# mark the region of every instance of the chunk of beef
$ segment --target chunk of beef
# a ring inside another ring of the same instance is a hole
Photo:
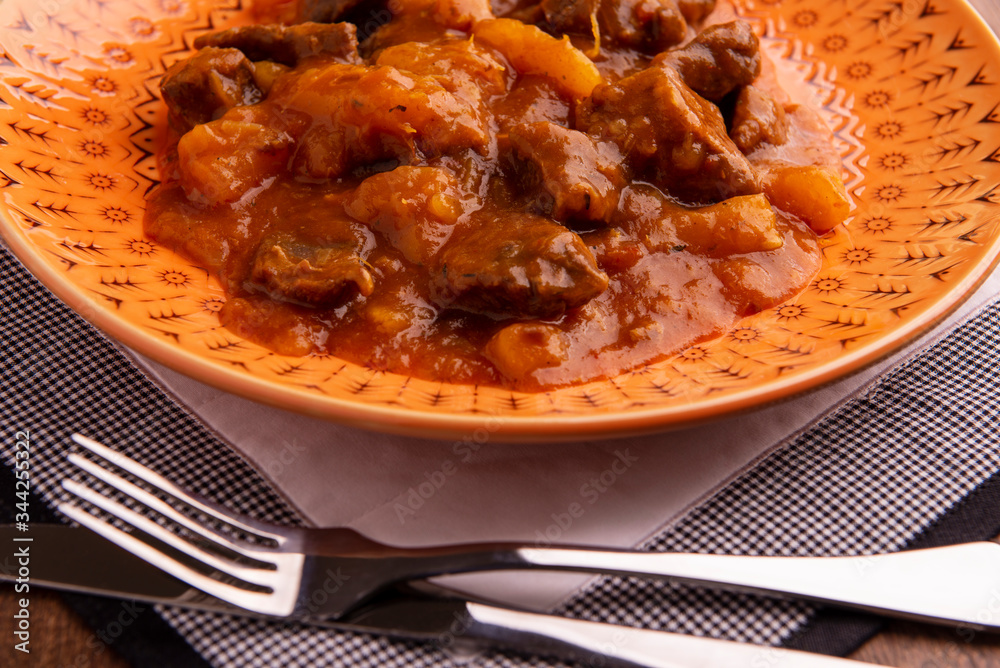
[[[716,0],[675,0],[671,1],[601,0],[541,0],[539,7],[547,24],[556,32],[592,35],[600,26],[608,37],[619,43],[634,46],[646,46],[655,50],[675,45],[684,40],[687,23],[699,23],[715,9]]]
[[[596,139],[610,140],[616,143],[637,178],[653,182],[681,200],[693,203],[717,202],[733,196],[760,192],[759,179],[754,169],[728,136],[720,111],[717,107],[692,91],[673,68],[661,66],[653,66],[608,85],[599,86],[578,111],[577,127]]]
[[[598,15],[602,34],[606,35],[615,43],[650,53],[656,53],[681,43],[687,35],[687,23],[676,0],[603,0],[600,4]]]
[[[736,87],[750,85],[760,73],[761,61],[759,50],[759,41],[749,24],[744,21],[737,20],[728,23],[714,25],[704,30],[693,40],[682,48],[661,54],[654,62],[669,65],[679,72],[687,85],[706,99],[717,102]]]
[[[697,23],[701,21],[711,13],[715,8],[716,4],[716,0],[678,0],[678,5],[682,13],[688,22],[693,23]]]
[[[552,199],[551,206],[545,212],[560,221],[574,220],[605,221],[615,208],[624,179],[620,165],[620,154],[616,146],[610,143],[597,144],[588,136],[578,131],[565,128],[550,122],[537,122],[518,125],[509,131],[509,140],[515,154],[530,165],[541,182],[541,186]]]
[[[571,107],[568,101],[561,95],[552,81],[547,77],[536,75],[523,75],[517,79],[507,95],[496,101],[493,106],[494,115],[501,134],[506,133],[513,127],[522,123],[549,121],[567,127],[571,125]]]
[[[360,63],[355,25],[347,23],[302,23],[288,26],[278,24],[241,26],[198,37],[193,44],[196,48],[211,47],[238,49],[252,61],[272,61],[291,67],[306,59],[321,56],[345,63]]]
[[[292,168],[298,173],[315,178],[336,178],[358,167],[386,161],[408,164],[420,158],[434,157],[468,148],[484,152],[490,141],[488,110],[451,92],[434,76],[410,74],[388,66],[372,68],[334,63],[327,66],[289,73],[276,83],[268,99],[269,103],[292,115],[314,119],[300,137]]]
[[[227,48],[205,48],[190,58],[176,63],[167,70],[161,83],[161,92],[169,110],[171,124],[179,133],[185,133],[195,126],[216,119],[233,107],[254,104],[264,98],[255,81],[253,64],[240,50]]]
[[[362,0],[297,0],[297,19],[301,22],[308,22],[331,23],[342,20],[348,12],[362,3]]]
[[[592,254],[578,235],[545,217],[516,213],[480,213],[471,228],[457,238],[453,236],[441,251],[431,282],[432,295],[440,305],[498,316],[554,318],[589,301],[607,288],[609,278],[598,267]]]
[[[273,299],[317,307],[330,307],[342,304],[357,294],[368,296],[373,292],[374,282],[360,254],[364,238],[360,231],[351,229],[352,222],[334,221],[343,230],[342,239],[319,244],[315,242],[298,238],[289,233],[275,233],[263,239],[253,259],[250,279],[252,286],[262,288]]]
[[[788,137],[788,124],[783,107],[779,104],[765,91],[752,86],[746,86],[739,90],[736,100],[729,135],[737,146],[744,154],[748,154],[764,142],[776,146],[784,144]]]
[[[602,0],[542,0],[540,6],[547,22],[551,28],[560,33],[567,33],[592,34],[597,24],[597,14]]]

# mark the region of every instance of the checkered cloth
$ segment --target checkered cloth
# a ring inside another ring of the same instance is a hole
[[[1000,301],[995,301],[933,347],[888,373],[864,392],[791,441],[645,545],[643,549],[779,555],[845,555],[890,551],[917,544],[986,538],[1000,530],[1000,447]],[[118,349],[41,287],[4,248],[0,248],[0,366],[4,462],[10,467],[15,431],[31,431],[33,484],[41,501],[49,505],[66,497],[57,480],[72,473],[63,460],[70,433],[80,431],[117,447],[186,488],[265,520],[294,524],[302,521],[249,465],[153,384]],[[115,639],[114,647],[136,665],[191,666],[200,663],[216,666],[498,666],[553,665],[546,661],[498,654],[454,658],[434,646],[160,607]],[[580,618],[833,653],[847,653],[878,629],[878,619],[829,612],[804,604],[631,579],[601,578],[556,612]],[[98,629],[121,610],[88,597],[67,598]],[[14,496],[4,493],[0,505]]]

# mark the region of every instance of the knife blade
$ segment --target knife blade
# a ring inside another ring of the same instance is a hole
[[[433,642],[466,654],[488,648],[542,655],[592,665],[623,668],[713,668],[720,665],[813,668],[857,668],[871,664],[789,650],[585,621],[494,606],[484,602],[466,600],[454,592],[426,582],[410,583],[390,590],[336,620],[313,617],[270,618],[238,608],[191,587],[83,527],[34,523],[27,534],[10,525],[0,525],[0,545],[15,546],[6,553],[29,555],[28,575],[24,577],[17,560],[7,556],[0,565],[0,580],[60,590],[291,623],[302,623],[340,631],[385,635],[396,638]]]

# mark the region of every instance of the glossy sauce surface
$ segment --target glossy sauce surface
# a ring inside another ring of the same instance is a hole
[[[788,103],[766,65],[739,62],[723,75],[722,58],[757,44],[742,27],[727,24],[700,36],[691,21],[681,42],[667,50],[628,35],[606,18],[599,53],[587,31],[575,32],[563,2],[512,8],[521,19],[493,19],[484,4],[407,1],[389,23],[356,46],[352,24],[302,24],[212,37],[196,56],[169,71],[163,85],[178,142],[163,155],[164,182],[149,199],[146,231],[219,276],[229,297],[221,313],[224,324],[240,336],[289,355],[328,354],[379,369],[453,383],[486,384],[535,391],[618,375],[727,331],[742,316],[775,306],[805,287],[820,265],[817,236],[841,220],[847,209],[828,132],[811,111]]]

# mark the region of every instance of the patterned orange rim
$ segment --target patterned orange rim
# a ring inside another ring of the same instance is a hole
[[[789,398],[861,370],[924,334],[961,304],[991,271],[1000,255],[1000,233],[994,212],[1000,175],[1000,105],[994,102],[999,79],[997,40],[972,9],[958,1],[929,3],[908,14],[897,3],[854,0],[834,9],[817,0],[740,2],[739,12],[757,25],[774,56],[812,88],[842,144],[857,209],[851,224],[824,240],[825,268],[806,292],[782,307],[747,319],[725,338],[696,346],[672,359],[622,377],[541,395],[525,395],[487,388],[434,387],[433,383],[361,370],[352,382],[384,381],[377,399],[340,397],[242,370],[175,343],[138,325],[97,297],[83,269],[67,270],[67,257],[44,245],[58,235],[79,232],[79,225],[58,227],[58,206],[46,217],[29,215],[31,179],[13,172],[19,119],[43,117],[47,99],[24,81],[54,81],[44,62],[62,63],[30,42],[10,43],[29,3],[10,0],[0,9],[0,40],[5,49],[0,74],[4,101],[0,169],[6,177],[0,231],[28,269],[74,310],[128,347],[175,370],[229,392],[291,410],[375,430],[431,437],[486,437],[499,440],[567,440],[628,435],[688,426]],[[183,2],[163,0],[158,18],[137,17],[135,5],[108,6],[115,19],[90,54],[79,49],[65,59],[89,58],[91,73],[101,66],[127,68],[145,48],[157,53],[156,62],[180,56],[186,35],[240,20],[241,5],[194,3],[183,21],[167,16],[185,11]],[[822,313],[798,329],[789,324],[809,308]],[[468,395],[478,398],[455,409],[425,399],[442,396],[458,404]],[[73,26],[47,16],[50,31],[73,31]],[[32,71],[15,64],[14,55],[39,61]],[[91,169],[88,176],[114,183],[110,172]],[[137,162],[135,181],[149,176],[148,163]],[[418,395],[428,406],[389,396]],[[793,364],[771,362],[776,354],[795,357]],[[671,385],[677,374],[693,383]],[[64,157],[56,145],[50,149],[52,159]],[[741,360],[757,366],[743,375]],[[886,236],[899,221],[900,237]],[[76,113],[93,110],[84,100]],[[171,26],[171,39],[156,39]],[[52,182],[38,191],[55,192]]]

